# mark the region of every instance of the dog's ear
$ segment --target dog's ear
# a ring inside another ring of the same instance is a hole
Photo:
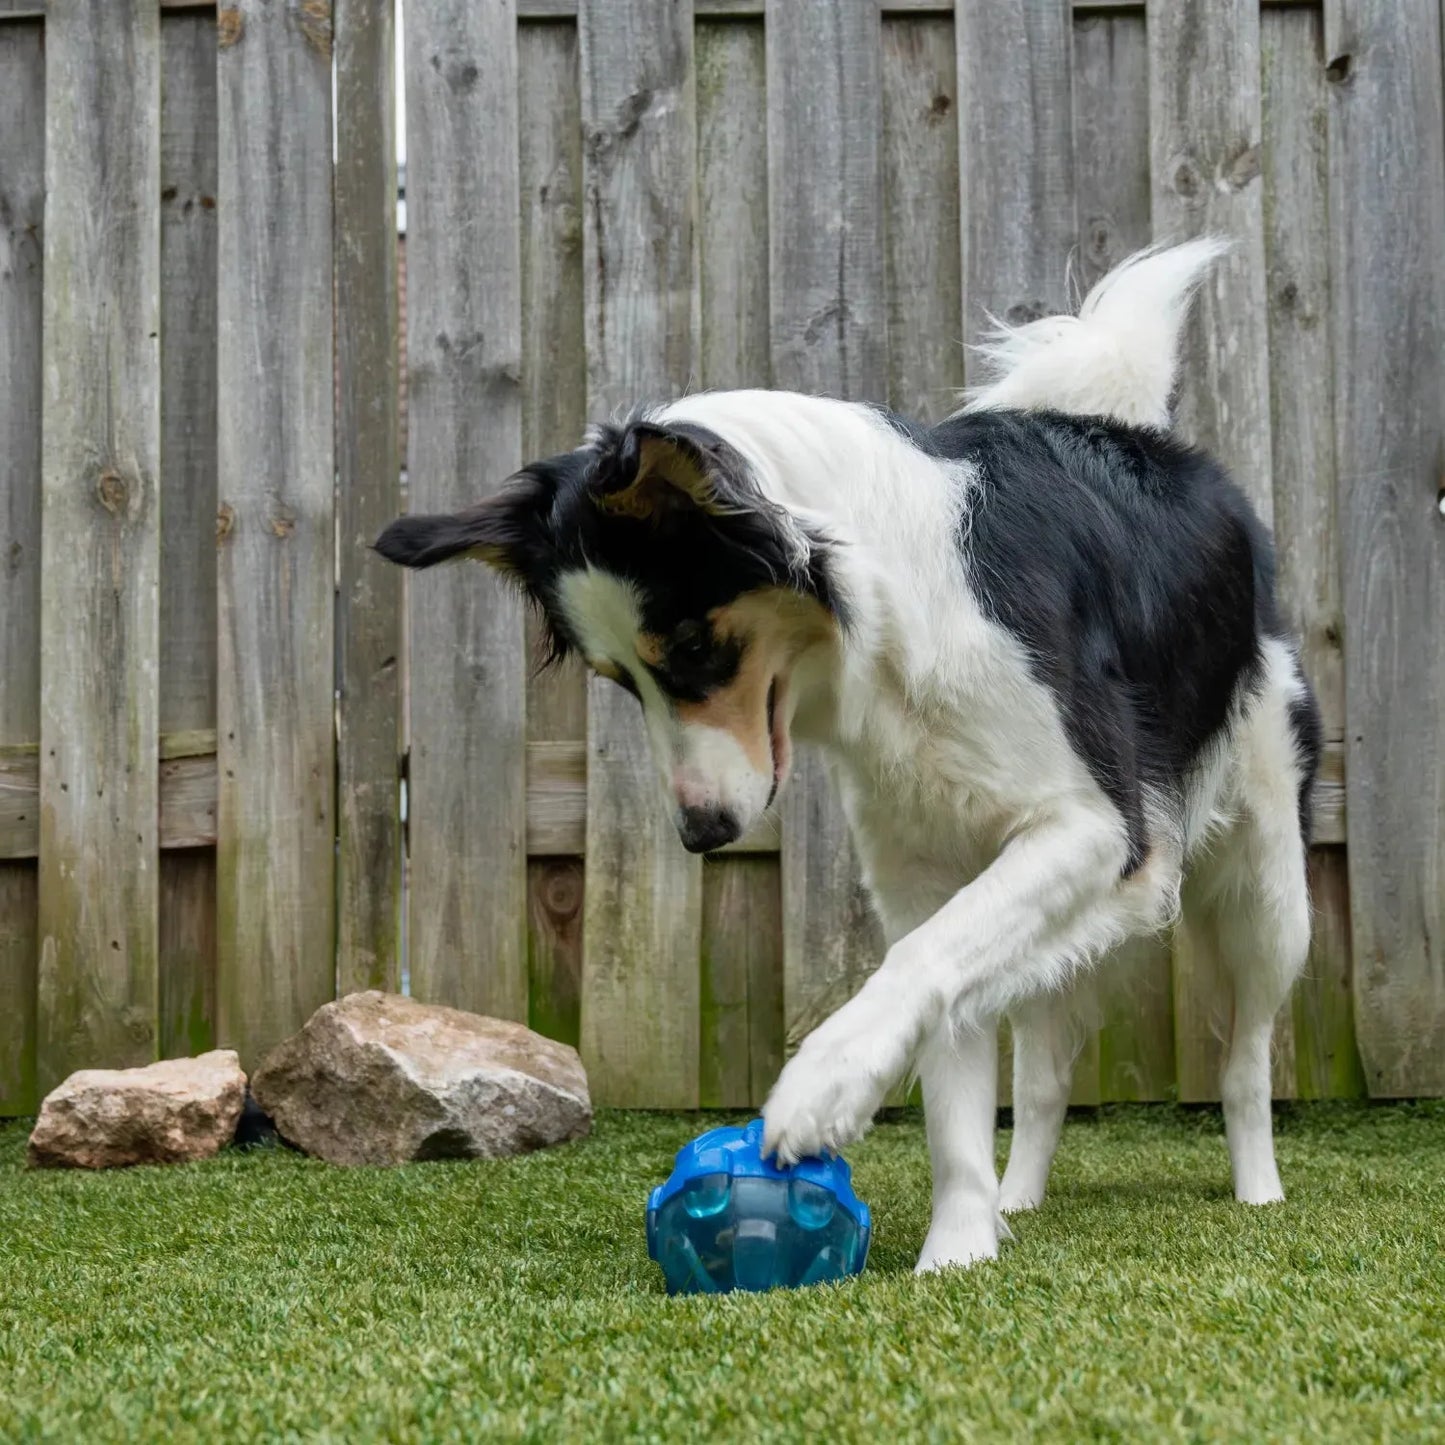
[[[543,473],[528,469],[514,475],[491,496],[476,505],[455,514],[409,515],[395,520],[379,535],[374,548],[388,560],[412,568],[424,568],[458,557],[471,557],[520,582],[535,574],[550,547],[547,519],[554,492]]]
[[[668,426],[647,422],[633,422],[625,428],[610,455],[604,455],[594,473],[591,490],[598,508],[613,514],[660,522],[682,510],[694,508],[715,517],[731,515],[743,508],[739,488],[743,472],[743,461],[720,441],[697,428]]]

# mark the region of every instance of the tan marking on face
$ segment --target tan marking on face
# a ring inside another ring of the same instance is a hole
[[[830,636],[836,625],[826,610],[814,600],[783,588],[767,588],[741,595],[732,602],[708,614],[715,636],[739,642],[743,649],[738,671],[732,680],[699,703],[677,703],[676,714],[683,725],[703,725],[723,730],[731,734],[757,771],[771,773],[774,765],[767,706],[768,691],[775,678],[787,673],[805,648]]]

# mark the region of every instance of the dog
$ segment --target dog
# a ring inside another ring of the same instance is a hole
[[[743,835],[787,782],[796,741],[826,751],[888,948],[861,990],[803,1041],[764,1105],[765,1149],[784,1164],[844,1146],[864,1132],[891,1087],[914,1071],[923,1089],[933,1180],[932,1220],[918,1264],[920,1272],[994,1257],[1010,1213],[1040,1204],[1064,1117],[1077,1038],[1072,992],[1127,939],[1165,929],[1180,913],[1213,931],[1233,985],[1233,1018],[1221,1094],[1236,1198],[1257,1205],[1283,1198],[1272,1141],[1270,1051],[1273,1018],[1306,960],[1311,925],[1306,870],[1310,793],[1321,747],[1318,708],[1276,607],[1272,543],[1245,496],[1215,461],[1170,434],[1179,340],[1192,294],[1225,248],[1210,238],[1137,254],[1096,284],[1077,313],[1001,329],[984,348],[995,377],[943,423],[925,426],[872,405],[766,390],[693,394],[592,429],[579,449],[530,464],[466,512],[397,519],[375,544],[387,559],[414,568],[469,555],[513,580],[542,612],[554,657],[572,653],[633,695],[683,847],[706,854]],[[1001,1185],[994,1164],[996,1024],[1007,1015],[1015,1041],[1014,1139]]]

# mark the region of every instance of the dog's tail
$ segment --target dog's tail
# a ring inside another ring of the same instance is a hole
[[[1106,415],[1136,425],[1166,427],[1177,370],[1178,342],[1192,294],[1209,267],[1229,249],[1228,241],[1207,237],[1164,249],[1152,248],[1135,254],[1102,278],[1091,290],[1075,316],[1050,316],[1017,326],[999,325],[977,349],[991,367],[993,380],[966,393],[964,411],[1001,408],[1048,409],[1082,415]]]

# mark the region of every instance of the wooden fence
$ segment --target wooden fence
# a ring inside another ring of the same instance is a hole
[[[564,448],[617,403],[695,388],[768,383],[880,400],[933,419],[950,409],[985,311],[1013,318],[1065,306],[1070,291],[1149,238],[1226,230],[1241,243],[1192,332],[1183,426],[1230,461],[1278,531],[1282,581],[1323,701],[1329,739],[1312,868],[1319,923],[1309,971],[1279,1029],[1278,1092],[1308,1096],[1445,1092],[1445,472],[1445,163],[1439,0],[1123,3],[830,1],[406,0],[407,326],[399,364],[392,0],[264,0],[215,9],[147,0],[0,0],[0,1112],[24,1112],[66,1071],[234,1044],[249,1063],[336,992],[383,986],[518,1018],[582,1046],[599,1101],[654,1107],[758,1102],[791,1045],[856,985],[878,957],[833,801],[807,765],[773,828],[707,865],[684,854],[652,800],[631,701],[572,672],[530,676],[531,621],[476,567],[404,578],[367,549],[402,504],[433,510],[474,499],[524,457]],[[1213,1096],[1222,1000],[1203,940],[1137,946],[1105,992],[1106,1025],[1083,1058],[1077,1100]],[[401,380],[410,408],[404,472],[397,455]]]

